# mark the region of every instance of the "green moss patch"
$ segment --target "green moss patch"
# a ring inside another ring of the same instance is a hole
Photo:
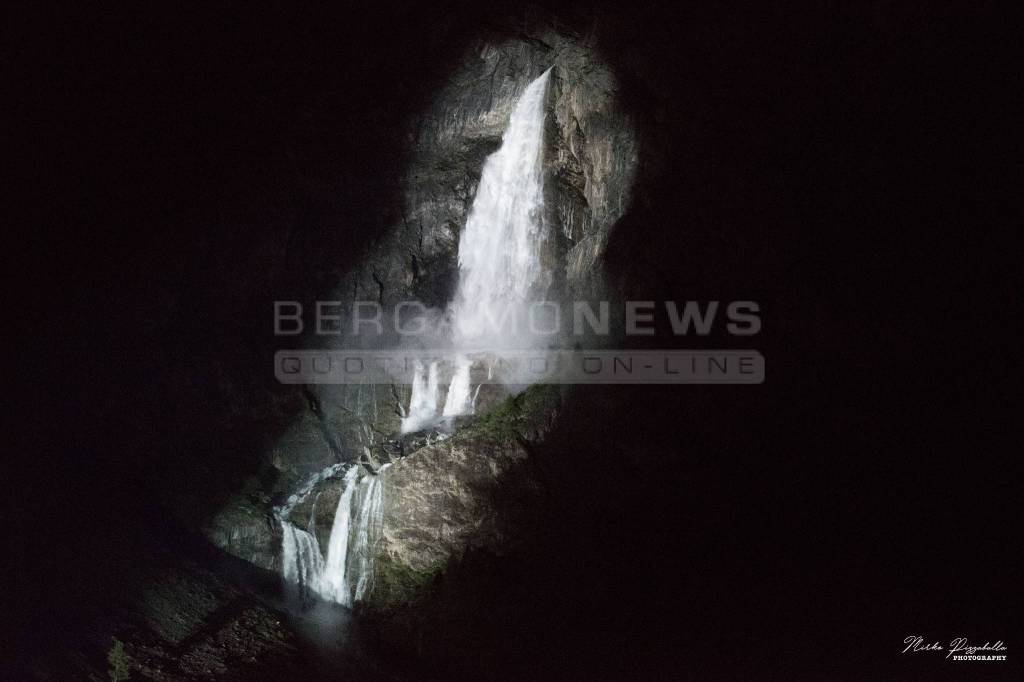
[[[556,385],[535,385],[515,396],[510,397],[485,414],[476,419],[466,427],[464,433],[468,436],[486,437],[496,439],[508,439],[518,437],[545,424],[560,403],[560,394]]]
[[[419,570],[386,556],[378,557],[375,566],[375,586],[373,591],[372,600],[377,606],[394,606],[419,600],[430,590],[435,580],[444,570],[446,562],[441,560],[425,569]]]

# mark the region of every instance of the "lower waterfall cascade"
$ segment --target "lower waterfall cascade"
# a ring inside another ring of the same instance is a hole
[[[314,517],[317,499],[314,503],[306,529],[298,527],[288,518],[294,507],[308,497],[316,484],[339,474],[344,465],[334,465],[315,475],[276,512],[282,531],[282,572],[287,583],[297,586],[302,593],[350,607],[367,596],[373,587],[374,555],[381,536],[383,516],[383,488],[379,477],[391,464],[384,464],[377,473],[364,473],[361,464],[349,465],[343,476],[344,488],[336,509],[325,557],[316,536]]]

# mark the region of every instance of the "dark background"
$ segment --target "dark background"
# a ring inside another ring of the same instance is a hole
[[[618,388],[594,392],[571,403],[573,429],[556,434],[563,510],[539,550],[508,576],[526,602],[508,630],[507,657],[565,657],[586,670],[655,672],[695,678],[786,669],[793,675],[929,677],[950,668],[900,654],[903,637],[1004,639],[1017,659],[1007,601],[1019,587],[1011,450],[1016,402],[1007,377],[1017,364],[1007,336],[1021,309],[1009,237],[1021,214],[1010,202],[1012,155],[996,134],[1009,119],[1005,96],[1020,86],[1005,23],[959,7],[881,3],[777,9],[667,6],[402,7],[376,2],[372,12],[338,8],[328,14],[223,10],[35,15],[12,24],[15,82],[7,105],[26,128],[12,127],[13,196],[29,213],[8,224],[8,332],[14,340],[13,433],[4,485],[13,569],[7,574],[18,646],[55,646],[113,592],[147,543],[176,543],[162,510],[200,478],[208,483],[196,514],[209,513],[250,467],[255,436],[224,418],[238,394],[271,391],[270,300],[325,293],[387,222],[379,206],[395,205],[406,151],[401,133],[476,36],[552,19],[594,33],[600,54],[616,69],[643,145],[634,205],[613,235],[606,266],[627,297],[660,300],[754,299],[763,305],[763,332],[750,343],[766,356],[767,380],[761,387]]]

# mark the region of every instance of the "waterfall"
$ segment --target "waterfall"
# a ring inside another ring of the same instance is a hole
[[[356,492],[359,467],[354,465],[346,474],[344,479],[345,487],[337,506],[328,544],[327,557],[324,566],[324,571],[318,590],[324,598],[344,604],[350,604],[350,594],[345,579],[352,515],[352,502]]]
[[[512,114],[500,148],[486,160],[479,185],[459,246],[460,280],[453,305],[454,339],[457,348],[467,348],[468,344],[482,342],[507,348],[512,338],[524,330],[501,325],[502,319],[513,325],[522,322],[515,317],[542,279],[540,245],[544,238],[542,164],[542,151],[544,120],[544,97],[550,69],[527,87]]]
[[[379,476],[371,476],[365,479],[368,483],[362,491],[362,498],[356,520],[355,532],[349,553],[351,557],[347,565],[344,583],[350,591],[352,602],[363,600],[373,583],[373,562],[377,538],[381,536],[383,521],[382,509],[383,505],[382,488]]]
[[[308,586],[315,589],[319,582],[323,573],[324,561],[315,535],[298,528],[281,518],[282,534],[282,571],[286,580],[301,586]]]
[[[414,376],[410,406],[407,414],[401,421],[401,433],[415,432],[434,419],[437,410],[438,394],[438,362],[432,362],[426,370],[421,363],[417,362],[414,371]]]
[[[314,524],[311,517],[308,531],[297,527],[288,520],[288,513],[312,490],[311,486],[302,493],[292,496],[287,504],[278,510],[278,518],[282,528],[282,570],[285,580],[320,598],[349,606],[366,597],[373,586],[373,561],[381,535],[383,518],[383,489],[378,476],[391,465],[384,465],[376,475],[368,474],[360,476],[361,466],[353,465],[345,473],[343,480],[345,486],[336,509],[325,559],[316,538]],[[317,482],[326,477],[322,474],[317,477]],[[338,471],[334,467],[331,476]]]
[[[540,256],[541,245],[547,236],[543,215],[543,181],[542,170],[546,88],[550,73],[549,69],[527,86],[513,110],[499,149],[487,158],[465,228],[461,234],[458,255],[460,278],[451,309],[453,340],[456,350],[480,349],[489,350],[530,347],[534,342],[525,326],[528,303],[542,295],[546,282]],[[442,414],[449,417],[473,412],[474,403],[470,379],[472,359],[463,354],[457,358]],[[430,387],[414,380],[411,405],[431,405],[430,416],[421,416],[402,431],[413,430],[436,418],[436,405],[422,394]]]
[[[468,357],[460,356],[455,359],[456,368],[450,384],[443,411],[443,416],[448,417],[471,413],[473,408],[473,403],[470,393],[470,374],[472,363]]]

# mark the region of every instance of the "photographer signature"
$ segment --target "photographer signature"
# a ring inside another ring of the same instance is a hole
[[[905,638],[903,642],[906,646],[901,653],[912,653],[930,651],[947,651],[946,658],[959,653],[972,656],[980,652],[984,653],[993,652],[1005,652],[1007,648],[1001,639],[993,643],[987,642],[983,645],[970,644],[966,637],[953,638],[947,647],[943,647],[938,641],[928,642],[921,636],[912,635]]]

